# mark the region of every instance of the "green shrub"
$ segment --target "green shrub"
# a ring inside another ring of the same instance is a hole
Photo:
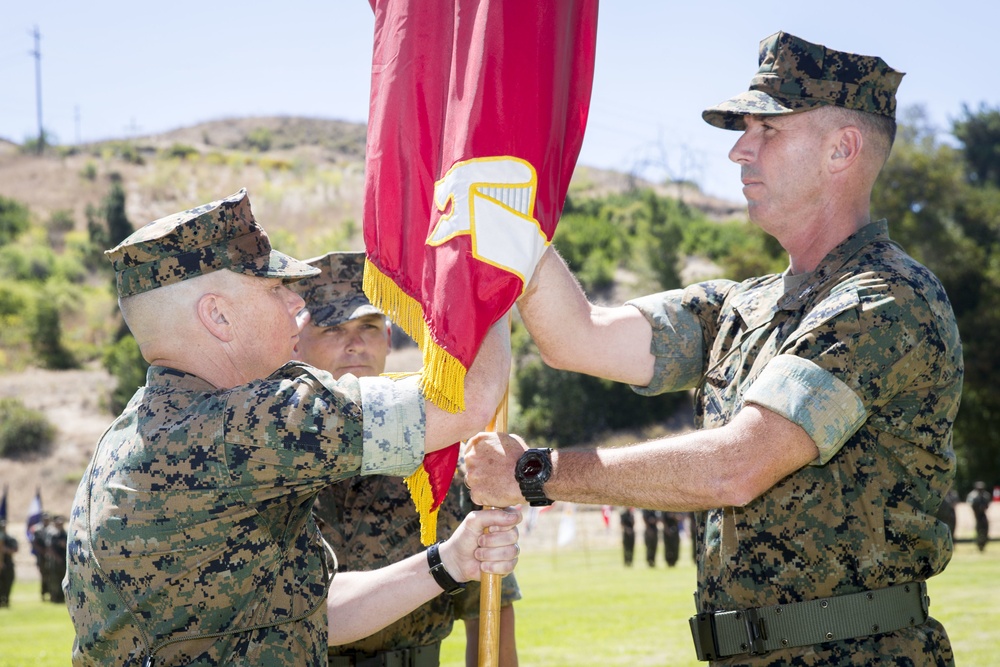
[[[103,364],[106,370],[118,380],[110,398],[109,409],[114,415],[120,413],[125,407],[137,388],[145,384],[146,374],[149,364],[143,359],[138,345],[131,334],[126,334],[115,343],[107,348],[104,355]]]
[[[78,367],[78,363],[71,352],[64,344],[62,340],[62,327],[59,310],[48,294],[42,294],[36,303],[34,315],[31,324],[31,339],[32,347],[40,364],[47,369],[62,370]]]
[[[81,178],[92,182],[96,180],[97,174],[97,167],[92,161],[88,161],[81,170],[79,174]]]
[[[27,408],[16,398],[2,398],[0,402],[0,456],[11,458],[32,454],[45,453],[50,447],[55,434],[55,428],[41,412]]]
[[[14,240],[30,226],[29,208],[15,200],[0,196],[0,245],[4,245]]]
[[[0,278],[5,278],[22,281],[44,283],[53,273],[55,268],[56,256],[50,247],[39,244],[27,244],[19,243],[0,247]]]
[[[192,146],[186,144],[174,143],[164,153],[165,157],[170,158],[175,158],[184,160],[192,156],[197,156],[200,152]]]

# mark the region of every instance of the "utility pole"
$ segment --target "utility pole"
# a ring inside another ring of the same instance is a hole
[[[33,33],[35,47],[33,51],[28,53],[35,57],[36,83],[36,98],[38,129],[38,142],[37,151],[40,156],[43,153],[45,140],[44,135],[42,115],[41,78],[41,70],[40,33],[36,24]]]

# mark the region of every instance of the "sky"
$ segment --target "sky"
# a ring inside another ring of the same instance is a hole
[[[175,0],[158,3],[112,0],[0,0],[0,137],[20,143],[38,135],[34,28],[39,31],[43,127],[62,144],[139,136],[229,117],[289,115],[367,122],[374,20],[367,0],[241,0]],[[1000,108],[1000,53],[995,32],[1000,22],[1000,2],[977,0],[886,0],[768,3],[655,0],[605,0],[600,7],[595,74],[590,116],[578,164],[698,183],[706,193],[741,202],[739,170],[726,157],[738,133],[711,127],[701,119],[701,111],[746,89],[757,68],[758,41],[780,30],[835,49],[880,56],[891,66],[906,73],[897,95],[900,110],[923,107],[931,124],[946,134],[965,106]]]

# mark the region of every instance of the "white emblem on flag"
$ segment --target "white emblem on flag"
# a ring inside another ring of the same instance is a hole
[[[451,212],[441,218],[428,237],[427,245],[440,245],[457,236],[468,234],[472,236],[472,252],[477,259],[517,275],[526,284],[549,242],[533,216],[537,186],[537,173],[529,162],[509,156],[496,156],[469,160],[455,164],[442,179],[435,184],[434,199],[439,212],[446,210],[451,201]]]

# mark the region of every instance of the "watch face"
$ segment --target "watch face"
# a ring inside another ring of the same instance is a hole
[[[542,461],[537,457],[533,457],[528,459],[527,459],[522,467],[522,473],[525,478],[534,478],[542,471],[543,467]]]

